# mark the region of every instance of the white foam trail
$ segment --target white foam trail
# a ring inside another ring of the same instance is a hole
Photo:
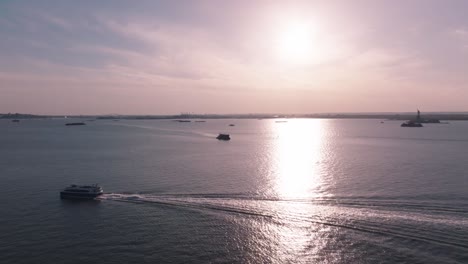
[[[150,130],[157,131],[172,132],[179,133],[187,135],[197,135],[207,137],[214,137],[217,135],[209,133],[195,130],[189,130],[191,131],[186,130],[176,129],[169,129],[156,127],[150,126],[131,124],[127,124],[121,123],[117,124],[113,123],[108,123],[111,125],[119,126],[132,127],[137,128]]]
[[[110,193],[106,193],[108,194],[104,194],[98,197],[99,200],[121,200],[125,199],[132,200],[141,199],[145,198],[141,195],[137,194],[128,194]]]
[[[227,198],[197,197],[174,195],[155,195],[110,193],[102,195],[99,199],[133,203],[151,203],[165,206],[184,207],[199,210],[208,210],[226,213],[232,213],[266,218],[281,225],[287,224],[292,226],[304,224],[317,224],[342,228],[373,234],[396,237],[433,243],[443,244],[460,248],[468,248],[468,240],[464,234],[457,235],[451,234],[447,236],[446,229],[453,229],[466,230],[467,224],[464,212],[455,212],[450,215],[441,214],[433,215],[427,212],[427,208],[423,210],[401,210],[395,211],[394,207],[384,205],[376,209],[374,203],[370,207],[363,204],[350,207],[345,204],[337,204],[306,203],[298,201],[282,201],[245,199],[231,197]]]
[[[103,200],[108,200],[135,203],[151,203],[169,206],[173,206],[204,210],[205,209],[251,215],[255,215],[267,217],[271,217],[271,214],[263,212],[257,208],[250,206],[242,206],[242,202],[238,199],[232,199],[202,198],[171,196],[162,196],[135,194],[128,194],[110,193],[101,195],[98,199]]]

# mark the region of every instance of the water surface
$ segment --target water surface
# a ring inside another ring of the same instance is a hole
[[[22,120],[19,124],[0,119],[0,183],[3,187],[0,226],[0,254],[4,263],[165,263],[209,262],[217,263],[468,263],[468,122],[452,122],[448,124],[428,124],[421,128],[400,128],[398,122],[371,120],[292,119],[279,123],[274,120],[209,120],[203,123],[182,123],[166,120],[88,121],[86,126],[67,127],[63,125],[71,120],[56,119],[52,120]],[[107,191],[100,201],[81,203],[59,200],[58,191],[71,183],[99,183]],[[231,133],[232,140],[228,142],[215,140],[216,134]]]

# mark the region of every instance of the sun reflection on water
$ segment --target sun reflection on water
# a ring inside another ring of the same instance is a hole
[[[276,136],[276,141],[273,145],[274,159],[271,166],[275,183],[275,192],[278,198],[299,198],[314,197],[318,196],[321,188],[322,182],[320,166],[324,155],[324,121],[319,119],[311,120],[293,119],[286,123],[273,123],[272,128]]]
[[[271,246],[269,263],[305,263],[316,262],[323,254],[323,250],[328,240],[325,238],[329,232],[326,227],[309,221],[310,217],[325,214],[322,207],[316,205],[312,200],[325,195],[325,182],[322,176],[324,172],[323,164],[326,157],[326,120],[291,119],[286,122],[279,123],[275,122],[270,125],[274,136],[274,142],[271,146],[272,159],[270,164],[272,187],[277,200],[271,201],[268,207],[269,211],[274,212],[274,221],[266,226],[261,226],[259,231],[264,235]]]

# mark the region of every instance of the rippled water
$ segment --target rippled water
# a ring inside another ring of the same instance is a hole
[[[208,120],[203,123],[180,123],[167,120],[139,121],[88,121],[86,126],[65,127],[65,120],[23,120],[19,124],[0,119],[0,183],[3,188],[0,223],[0,263],[9,263],[228,263],[468,263],[468,122],[452,122],[448,124],[429,124],[422,128],[401,128],[397,122],[374,120],[345,120],[291,119],[280,123],[273,120]],[[107,193],[97,202],[74,202],[59,200],[58,193],[66,184],[100,183]],[[232,141],[226,142],[214,139],[219,132],[231,133]]]

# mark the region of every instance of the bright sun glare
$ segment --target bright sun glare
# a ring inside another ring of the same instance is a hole
[[[286,25],[279,30],[279,34],[277,42],[277,51],[279,58],[283,61],[291,63],[297,63],[302,64],[307,63],[310,61],[314,51],[314,29],[310,23],[302,22],[293,22]]]

